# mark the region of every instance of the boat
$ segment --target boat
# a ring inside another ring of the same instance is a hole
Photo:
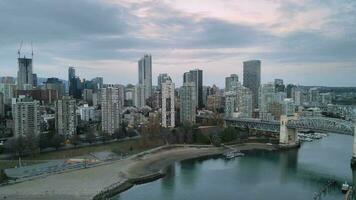
[[[245,154],[239,151],[230,151],[223,154],[224,155],[226,159],[231,159],[237,157],[241,157],[245,155]]]
[[[342,193],[344,193],[344,194],[348,192],[346,191],[348,191],[350,187],[348,183],[347,184],[346,180],[344,184],[342,184],[342,188],[341,189]]]

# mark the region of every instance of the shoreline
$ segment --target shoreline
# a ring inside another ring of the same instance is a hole
[[[225,151],[225,147],[214,147],[210,145],[167,145],[136,154],[130,157],[109,164],[91,168],[78,170],[60,174],[55,174],[45,177],[15,184],[0,187],[0,198],[15,199],[72,199],[78,200],[87,199],[103,199],[111,197],[129,189],[135,185],[153,181],[163,177],[164,175],[161,170],[170,165],[176,162],[189,159],[193,159],[201,157],[219,155]],[[278,146],[269,146],[265,144],[248,143],[237,145],[229,145],[241,151],[258,150],[279,150]]]

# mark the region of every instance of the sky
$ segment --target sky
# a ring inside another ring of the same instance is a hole
[[[23,40],[22,55],[30,56],[32,41],[34,52],[33,68],[39,77],[58,77],[66,80],[68,66],[76,66],[76,73],[82,78],[89,79],[101,75],[106,83],[134,84],[138,83],[137,60],[145,54],[151,54],[153,62],[153,81],[155,85],[159,73],[168,73],[177,85],[181,85],[183,73],[191,69],[202,68],[204,76],[204,85],[215,84],[223,88],[225,77],[235,73],[242,79],[242,61],[256,59],[262,60],[262,83],[272,81],[276,78],[282,78],[287,83],[308,85],[343,86],[356,86],[356,0],[350,0],[74,0],[0,0],[0,76],[17,76],[17,50]]]

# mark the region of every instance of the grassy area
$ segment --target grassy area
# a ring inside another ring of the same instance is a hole
[[[94,152],[107,151],[111,151],[118,154],[123,153],[128,154],[132,154],[146,150],[155,147],[159,146],[164,144],[163,140],[159,139],[147,139],[142,138],[138,139],[135,139],[104,144],[97,145],[93,146],[84,147],[80,147],[73,149],[63,150],[39,154],[33,157],[29,157],[25,159],[32,160],[45,160],[62,159],[66,159],[75,157],[88,155],[90,153]]]
[[[89,154],[89,153],[105,151],[111,151],[118,154],[122,153],[127,154],[133,154],[159,146],[164,145],[164,141],[158,138],[154,139],[141,138],[139,139],[135,139],[104,144],[94,146],[82,147],[73,149],[63,150],[39,154],[33,157],[26,157],[22,158],[23,165],[30,165],[45,162],[48,160],[62,159],[66,159],[76,157],[84,156]],[[12,168],[18,165],[18,160],[0,160],[0,169]]]

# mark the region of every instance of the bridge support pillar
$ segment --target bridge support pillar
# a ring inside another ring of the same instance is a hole
[[[285,115],[282,115],[280,118],[280,138],[279,143],[282,145],[296,145],[297,143],[297,133],[296,129],[291,129],[287,127],[287,125],[288,121],[295,118],[293,115],[293,117],[289,117]]]
[[[353,151],[352,155],[351,164],[352,169],[356,171],[356,121],[354,121],[353,124]]]

